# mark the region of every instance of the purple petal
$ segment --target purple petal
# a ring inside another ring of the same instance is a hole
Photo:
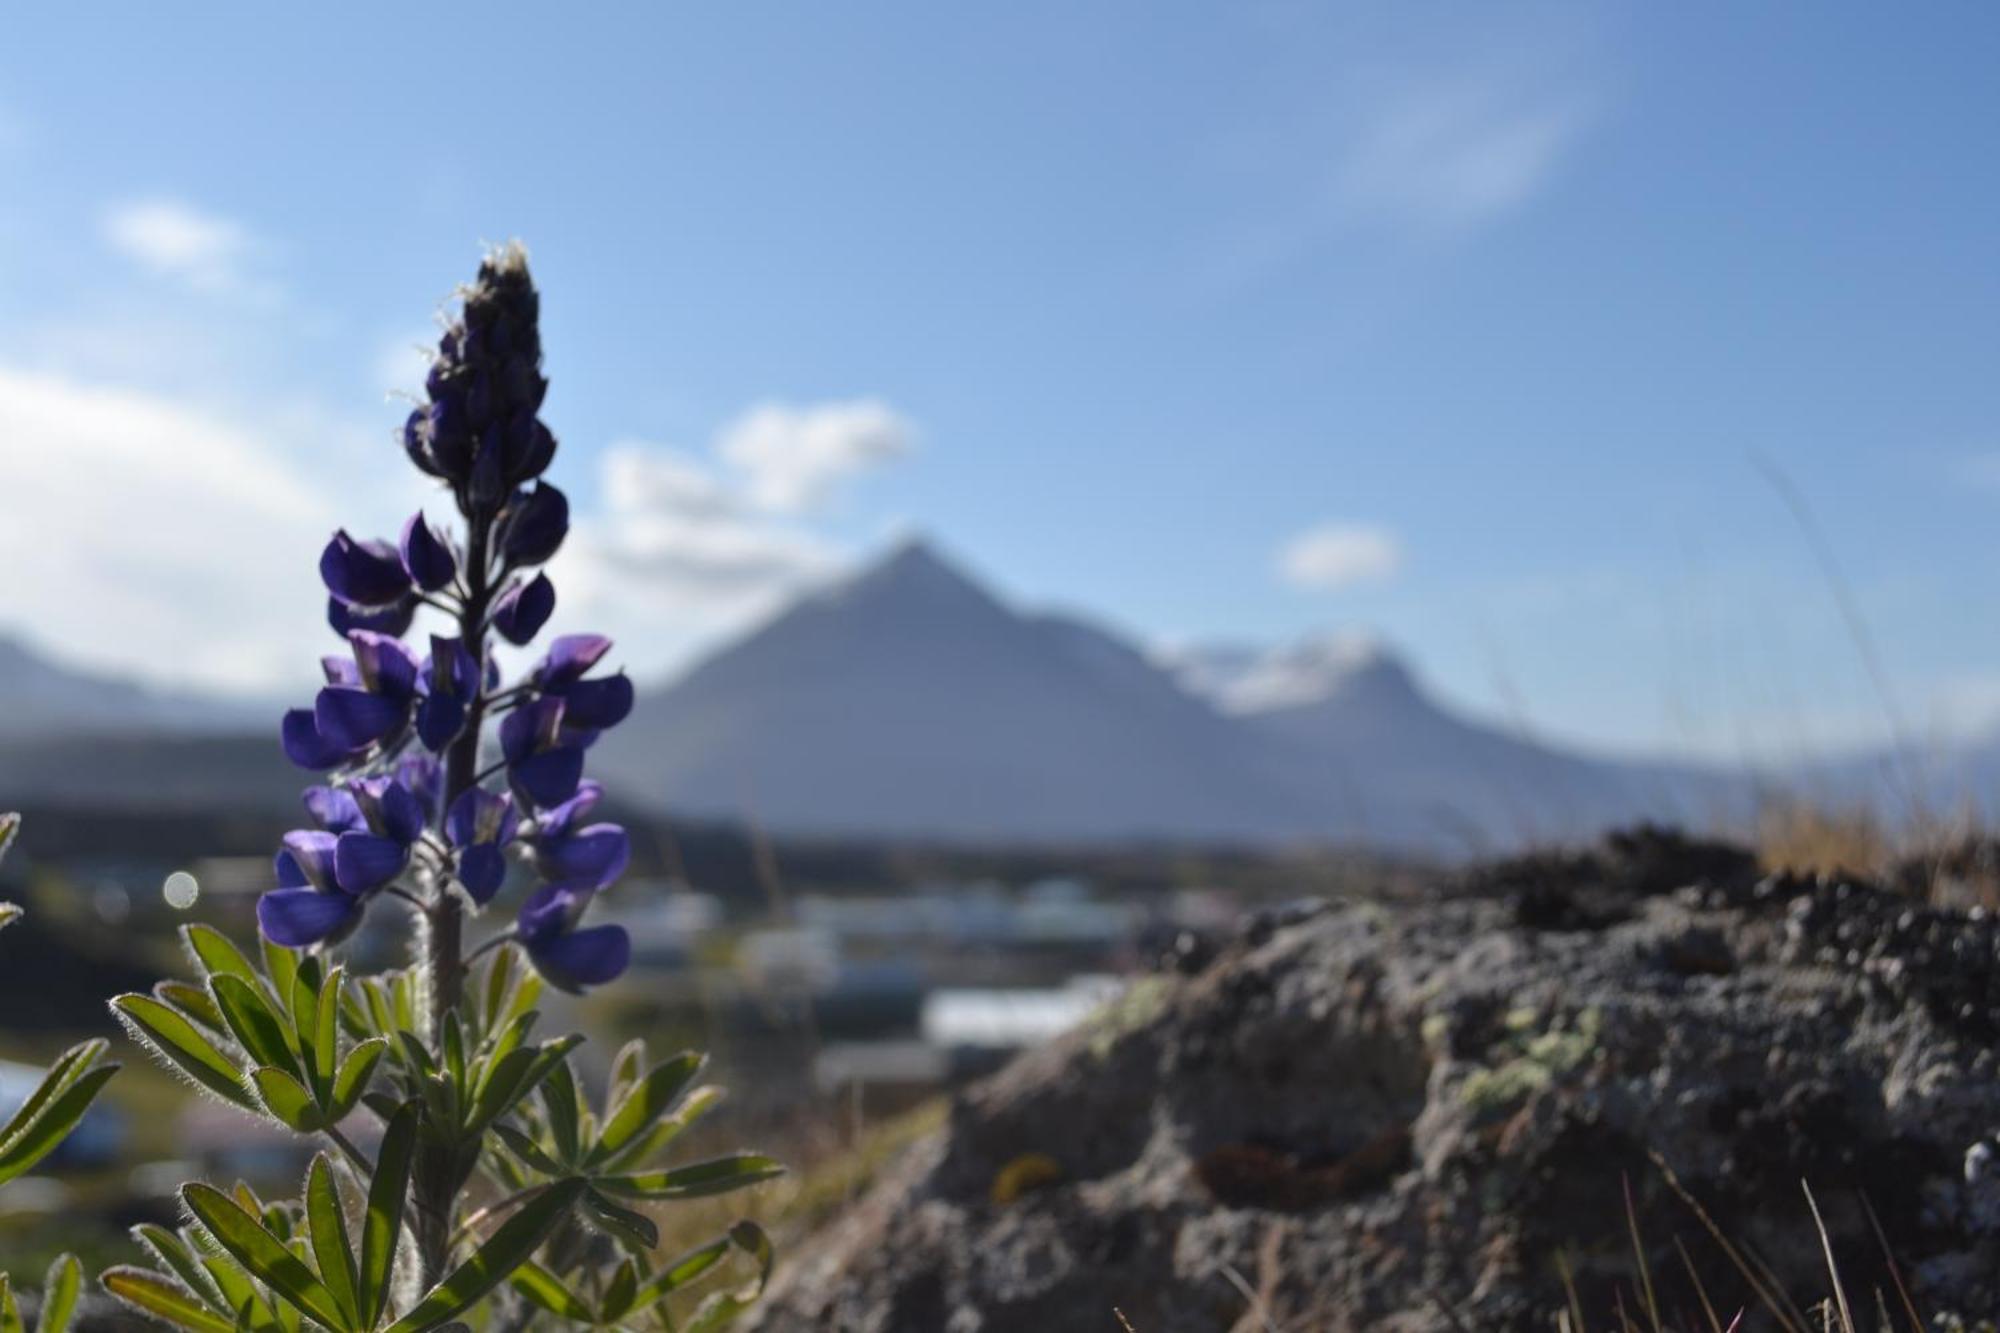
[[[560,735],[564,708],[563,701],[557,698],[544,697],[510,711],[501,724],[500,735],[503,756],[511,763],[523,760],[537,751],[552,746]]]
[[[580,917],[591,896],[588,892],[565,886],[545,885],[532,892],[520,909],[517,918],[517,928],[520,938],[531,947],[553,939],[569,930]]]
[[[391,779],[385,779],[383,788],[378,798],[378,816],[382,834],[406,846],[414,843],[422,832],[427,821],[423,806],[412,792],[402,784]]]
[[[567,500],[560,489],[541,481],[531,490],[518,493],[509,503],[505,517],[502,548],[505,558],[515,567],[539,565],[552,557],[560,547],[568,529],[569,513]]]
[[[565,702],[564,725],[595,730],[602,730],[616,725],[630,715],[634,702],[634,688],[629,678],[622,673],[598,680],[583,680],[570,685],[563,694]]]
[[[263,894],[258,900],[256,911],[261,933],[274,943],[290,948],[303,948],[337,936],[358,919],[360,901],[340,893],[323,893],[307,888],[284,888]]]
[[[576,795],[542,814],[537,821],[540,834],[545,838],[553,839],[565,837],[574,826],[591,812],[603,797],[603,785],[595,780],[584,780],[579,785]]]
[[[380,888],[401,873],[408,860],[408,848],[391,838],[363,832],[349,832],[338,836],[334,856],[336,884],[345,893],[358,897]]]
[[[456,558],[448,545],[431,527],[420,511],[407,521],[401,535],[400,548],[401,562],[410,579],[423,591],[436,591],[450,584],[456,572]]]
[[[325,786],[315,786],[306,789],[302,796],[302,801],[307,811],[321,828],[336,834],[364,826],[364,819],[352,795],[344,789]]]
[[[394,771],[396,778],[416,799],[426,822],[435,814],[441,798],[442,766],[435,757],[424,754],[410,754],[399,760]]]
[[[412,594],[386,607],[373,609],[351,607],[336,598],[329,597],[327,616],[328,623],[335,633],[344,639],[355,630],[368,630],[395,636],[405,633],[413,621],[418,603]]]
[[[327,655],[320,658],[326,684],[359,687],[363,685],[360,669],[350,652],[348,656]]]
[[[316,710],[294,709],[285,713],[281,728],[281,741],[284,752],[293,763],[304,769],[323,771],[336,767],[347,759],[351,751],[337,745],[323,736],[316,723]]]
[[[408,706],[366,691],[349,687],[330,686],[319,691],[312,716],[321,738],[345,754],[350,754],[397,731],[407,720]]]
[[[528,803],[538,809],[560,804],[574,795],[580,782],[584,764],[584,753],[580,749],[563,747],[533,754],[509,766],[509,779],[518,792],[524,793]]]
[[[493,614],[493,627],[502,637],[516,645],[525,645],[533,640],[553,613],[556,599],[554,587],[545,574],[539,572],[533,580],[512,585],[497,602]]]
[[[611,649],[612,641],[607,637],[592,634],[563,635],[553,641],[546,656],[534,673],[535,682],[545,687],[560,691],[581,678]]]
[[[372,631],[358,630],[349,635],[362,686],[398,701],[411,699],[416,693],[420,664],[414,652],[397,638]]]
[[[325,585],[334,597],[352,606],[380,607],[395,603],[409,591],[410,580],[397,551],[387,543],[378,540],[358,541],[343,529],[335,534],[323,551],[319,568]]]
[[[613,882],[623,873],[630,859],[630,844],[626,829],[614,824],[602,823],[589,826],[565,838],[543,843],[537,850],[537,869],[550,881],[574,887],[601,889]]]
[[[561,989],[574,992],[584,987],[605,984],[615,979],[628,968],[630,960],[630,939],[624,928],[616,925],[605,925],[571,933],[528,948],[530,959],[546,980]]]
[[[434,752],[442,751],[459,733],[465,721],[465,706],[458,698],[451,695],[432,694],[422,700],[417,709],[416,718],[418,736],[424,746]]]
[[[310,886],[322,890],[334,889],[336,880],[335,865],[336,834],[311,830],[295,830],[286,834],[283,840],[283,849],[277,855],[275,866],[278,885],[289,888]]]
[[[474,901],[482,906],[490,902],[504,883],[506,871],[505,859],[499,847],[489,842],[481,842],[465,848],[458,855],[458,879]]]

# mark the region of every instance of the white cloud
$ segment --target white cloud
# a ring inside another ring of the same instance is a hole
[[[914,445],[915,433],[908,421],[879,399],[863,399],[798,407],[769,402],[754,407],[723,429],[715,449],[722,461],[742,476],[748,499],[758,507],[777,512],[804,512],[825,505],[843,480],[906,455]]]
[[[194,408],[146,393],[0,367],[0,438],[7,441],[7,466],[0,501],[0,622],[21,626],[70,655],[176,681],[261,690],[310,669],[286,658],[308,658],[324,633],[311,573],[318,548],[338,520],[328,499],[244,429]]]
[[[1595,117],[1594,100],[1572,81],[1537,71],[1478,69],[1406,80],[1385,92],[1360,120],[1340,159],[1334,183],[1342,211],[1367,220],[1456,230],[1491,223],[1523,207],[1548,187]]]
[[[156,274],[181,280],[203,291],[246,293],[261,289],[249,271],[261,247],[249,230],[234,220],[200,210],[183,202],[165,198],[130,202],[112,208],[103,219],[103,236],[115,250]]]
[[[1278,571],[1285,580],[1299,587],[1333,590],[1388,579],[1400,571],[1404,551],[1398,539],[1386,529],[1371,525],[1331,523],[1312,528],[1287,542],[1278,552]]]
[[[699,641],[733,632],[768,614],[797,592],[847,568],[849,552],[816,529],[810,512],[826,505],[843,481],[906,454],[915,431],[904,418],[879,400],[862,400],[795,407],[767,404],[752,408],[718,433],[707,455],[627,439],[610,446],[599,461],[603,509],[576,527],[555,572],[567,628],[595,622],[617,633],[634,663],[662,663],[683,655]]]

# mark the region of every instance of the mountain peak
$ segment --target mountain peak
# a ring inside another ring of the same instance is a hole
[[[1422,696],[1410,668],[1393,649],[1371,636],[1349,633],[1317,636],[1269,651],[1242,647],[1196,648],[1172,655],[1165,663],[1190,691],[1209,699],[1227,714],[1246,715],[1334,702],[1376,708],[1419,701]]]
[[[834,599],[844,601],[867,600],[920,601],[963,600],[992,605],[996,599],[978,580],[940,550],[934,542],[920,534],[904,538],[833,591]]]

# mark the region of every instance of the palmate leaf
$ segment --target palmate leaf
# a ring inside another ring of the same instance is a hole
[[[595,1189],[588,1189],[581,1199],[581,1209],[584,1217],[594,1226],[636,1251],[650,1251],[659,1245],[658,1224],[645,1215],[615,1202]]]
[[[25,1333],[24,1327],[18,1309],[7,1275],[0,1272],[0,1333]]]
[[[0,1131],[0,1185],[20,1175],[51,1153],[71,1131],[120,1065],[97,1063],[106,1049],[106,1042],[95,1040],[72,1047],[59,1058],[27,1100]]]
[[[0,930],[17,921],[24,913],[19,905],[9,902],[0,902]]]
[[[492,1236],[389,1329],[389,1333],[420,1333],[452,1320],[519,1269],[570,1211],[586,1186],[581,1178],[570,1178],[555,1182],[517,1210]]]
[[[580,1323],[597,1324],[605,1322],[581,1296],[567,1288],[561,1278],[531,1260],[517,1269],[510,1279],[510,1284],[517,1293],[537,1307],[560,1318]]]

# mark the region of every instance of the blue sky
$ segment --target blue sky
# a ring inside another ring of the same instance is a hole
[[[1883,719],[1807,543],[1754,460],[1771,459],[1812,503],[1882,653],[1899,707],[1927,737],[2000,716],[2000,181],[1989,165],[2000,116],[2000,15],[1982,7],[1152,4],[342,7],[339,15],[138,7],[18,15],[0,57],[0,451],[14,480],[0,494],[0,618],[67,656],[179,680],[261,689],[299,678],[319,651],[310,560],[333,523],[384,531],[424,495],[384,445],[434,311],[489,241],[524,238],[543,283],[558,467],[590,534],[565,555],[563,620],[616,629],[636,671],[653,673],[914,528],[1024,601],[1090,609],[1154,643],[1368,630],[1404,648],[1443,694],[1562,739],[1727,756],[1866,741]]]

